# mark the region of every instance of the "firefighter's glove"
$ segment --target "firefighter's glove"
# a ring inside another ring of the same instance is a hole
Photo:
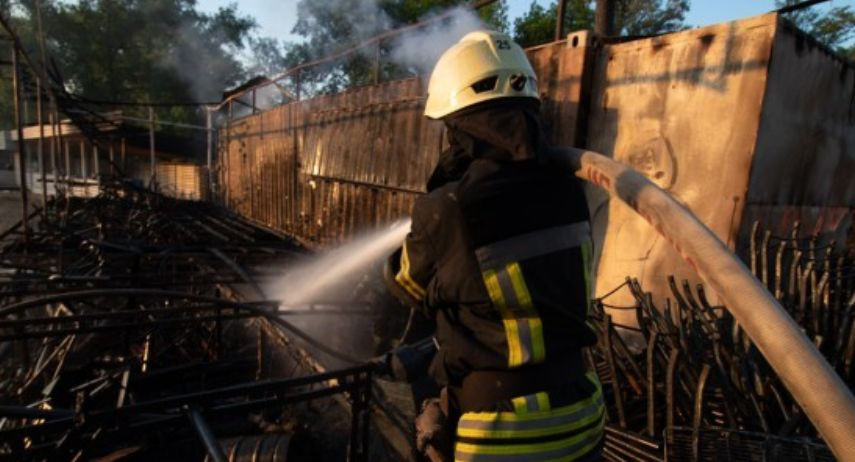
[[[423,402],[421,412],[415,421],[416,437],[416,449],[433,462],[442,462],[449,461],[448,454],[450,454],[451,442],[448,434],[447,421],[446,415],[442,411],[439,398],[431,398]]]

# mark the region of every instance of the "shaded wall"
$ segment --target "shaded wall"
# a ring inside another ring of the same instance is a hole
[[[778,236],[789,236],[793,222],[800,222],[799,237],[806,238],[814,234],[827,241],[834,239],[841,246],[852,231],[852,212],[855,205],[855,68],[832,55],[812,39],[785,22],[781,22],[774,42],[769,76],[743,220],[741,241],[746,241],[752,224],[755,220]],[[775,177],[767,172],[776,172]]]

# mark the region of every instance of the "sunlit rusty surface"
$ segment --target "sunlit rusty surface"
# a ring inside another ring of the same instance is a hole
[[[219,132],[221,177],[226,205],[244,216],[291,235],[312,246],[322,245],[346,239],[359,230],[385,223],[409,214],[415,197],[424,191],[424,185],[444,143],[441,123],[423,117],[424,86],[418,79],[410,79],[361,88],[293,103],[233,121]],[[589,36],[583,33],[579,39],[550,44],[528,51],[538,71],[545,112],[567,123],[554,132],[556,141],[571,143],[575,138],[583,65]]]

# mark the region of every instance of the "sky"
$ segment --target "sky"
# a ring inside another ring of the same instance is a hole
[[[767,13],[775,8],[775,0],[692,0],[690,10],[685,21],[692,26],[702,26]],[[285,40],[296,40],[300,38],[289,34],[296,20],[296,5],[299,0],[239,0],[239,11],[255,18],[259,25],[258,35],[273,37]],[[510,25],[514,19],[522,15],[528,10],[532,0],[508,0]],[[213,12],[235,0],[197,0],[201,10]],[[826,9],[830,6],[840,6],[849,5],[855,10],[855,0],[835,0],[814,8]],[[551,0],[536,0],[541,5],[548,5]]]

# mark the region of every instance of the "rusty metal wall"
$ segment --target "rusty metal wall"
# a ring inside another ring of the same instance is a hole
[[[361,230],[377,226],[409,215],[414,199],[421,193],[443,145],[442,124],[423,117],[424,89],[421,80],[409,79],[360,88],[334,95],[328,95],[293,103],[227,122],[220,130],[218,138],[219,180],[225,205],[243,216],[290,235],[313,247],[345,240]],[[589,57],[590,34],[583,32],[571,35],[568,39],[529,50],[529,55],[538,72],[545,113],[550,124],[555,142],[574,144],[581,122],[578,118],[585,60]]]
[[[246,217],[295,237],[311,246],[319,246],[345,239],[360,230],[380,225],[409,214],[414,198],[423,191],[423,185],[439,153],[441,125],[421,117],[423,90],[419,81],[412,79],[363,88],[293,103],[228,122],[219,133],[220,182],[226,206]]]
[[[586,31],[569,35],[569,39],[527,50],[539,77],[544,117],[554,143],[587,147],[632,165],[681,201],[731,247],[740,250],[746,224],[761,215],[777,220],[795,216],[813,224],[849,228],[855,186],[849,177],[853,170],[855,73],[785,27],[775,13],[657,37],[596,46]],[[219,131],[220,177],[225,203],[239,214],[317,247],[347,239],[356,232],[408,214],[443,145],[441,125],[421,117],[424,87],[415,79],[366,87],[298,102],[230,122]],[[597,254],[596,295],[606,294],[630,276],[637,277],[659,302],[670,295],[666,275],[697,282],[693,271],[658,233],[628,208],[590,190],[589,195]],[[634,304],[630,291],[618,291],[605,302],[617,306]],[[615,321],[632,323],[633,313],[617,309]]]
[[[728,245],[734,247],[745,198],[767,78],[767,70],[775,31],[776,15],[772,14],[662,36],[606,46],[597,57],[594,70],[588,147],[631,165],[687,206]],[[699,282],[694,272],[659,233],[627,206],[592,192],[589,198],[594,219],[594,237],[598,254],[596,293],[601,296],[621,285],[627,276],[638,277],[645,290],[651,291],[659,304],[670,295],[666,277],[672,273],[680,280]],[[608,298],[607,304],[622,306],[635,304],[631,294],[624,288]],[[613,310],[616,322],[634,323],[635,314],[624,310]]]
[[[851,232],[855,205],[855,76],[855,67],[838,58],[783,20],[779,20],[777,28],[756,151],[752,165],[746,206],[740,236],[747,236],[754,221],[759,221],[762,228],[770,230],[777,236],[789,236],[794,222],[800,222],[799,237],[805,238],[818,233],[823,240],[835,239],[838,244],[844,243]]]

